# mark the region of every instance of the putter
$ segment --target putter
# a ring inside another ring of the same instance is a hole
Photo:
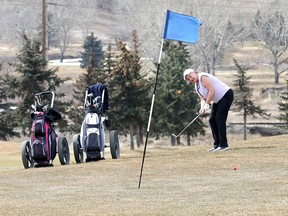
[[[176,138],[180,136],[193,122],[201,115],[199,114],[185,127],[178,135],[172,134],[172,136],[174,136]]]

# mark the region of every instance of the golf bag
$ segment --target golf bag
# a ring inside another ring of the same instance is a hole
[[[21,152],[22,162],[25,169],[37,167],[53,166],[53,161],[58,153],[61,165],[69,164],[70,160],[70,155],[69,146],[67,140],[64,136],[57,136],[54,127],[54,122],[61,120],[61,114],[53,108],[55,94],[51,91],[46,91],[35,94],[35,103],[31,106],[32,110],[30,114],[32,121],[31,132],[29,140],[23,141],[21,147]],[[58,137],[58,143],[56,138]]]
[[[49,160],[50,157],[49,154],[49,145],[48,138],[49,140],[48,131],[49,127],[48,122],[45,122],[45,115],[41,115],[36,117],[32,124],[32,133],[31,137],[32,151],[32,158],[37,162],[44,162],[45,160]],[[54,156],[52,155],[51,155],[52,158]],[[56,154],[57,153],[55,153],[54,158]]]
[[[56,154],[56,134],[53,127],[52,122],[53,121],[60,120],[61,116],[57,111],[50,109],[47,113],[40,111],[39,113],[38,111],[31,113],[31,118],[33,119],[32,124],[31,135],[30,139],[31,147],[31,156],[33,160],[37,163],[44,163],[45,161],[49,162],[50,160],[54,161]]]
[[[109,108],[108,99],[108,92],[107,87],[103,84],[98,83],[87,88],[85,97],[84,108],[85,116],[82,124],[80,136],[81,141],[83,150],[86,152],[87,157],[86,161],[90,161],[103,159],[101,152],[104,152],[105,145],[105,141],[104,124],[105,118],[101,115]]]

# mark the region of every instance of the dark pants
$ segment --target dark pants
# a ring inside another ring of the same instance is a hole
[[[213,103],[211,111],[209,118],[209,122],[214,140],[214,148],[221,147],[226,147],[228,146],[226,132],[226,124],[228,113],[234,98],[233,92],[230,88],[226,93],[221,100],[217,103]]]

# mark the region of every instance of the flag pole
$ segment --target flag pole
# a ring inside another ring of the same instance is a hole
[[[148,123],[146,137],[144,148],[143,156],[142,160],[140,176],[138,186],[138,188],[140,188],[142,176],[143,169],[145,157],[146,154],[147,144],[150,128],[151,120],[153,111],[154,103],[156,92],[157,85],[159,72],[160,68],[161,59],[163,46],[164,40],[162,37],[162,41],[160,51],[158,62],[156,76],[154,87],[154,91],[153,92],[151,105],[149,118]]]
[[[164,28],[160,52],[157,69],[155,82],[151,105],[149,118],[146,137],[143,155],[140,176],[139,181],[138,188],[140,188],[145,157],[146,153],[147,143],[149,134],[150,126],[155,98],[159,72],[164,39],[180,41],[190,43],[196,43],[198,40],[198,28],[202,23],[197,19],[193,17],[177,13],[167,10],[166,14],[166,18]]]

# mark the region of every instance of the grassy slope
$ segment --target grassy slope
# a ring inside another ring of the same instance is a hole
[[[281,136],[255,139],[246,141],[239,141],[239,137],[230,136],[232,150],[218,154],[211,154],[206,151],[210,146],[211,137],[207,136],[197,138],[196,143],[207,144],[190,147],[184,146],[171,148],[163,140],[158,143],[150,141],[145,162],[141,189],[137,189],[142,157],[142,148],[135,151],[130,151],[126,142],[122,143],[122,158],[118,160],[112,160],[108,151],[105,161],[83,164],[75,164],[72,153],[71,157],[72,163],[68,166],[61,166],[56,158],[55,167],[24,170],[21,163],[20,142],[0,142],[0,201],[1,215],[149,215],[288,215],[287,144],[288,136]],[[253,70],[248,74],[254,76],[251,82],[255,90],[256,101],[273,113],[273,120],[277,114],[276,102],[261,98],[260,92],[262,87],[273,86],[273,73],[261,70]],[[256,62],[262,53],[249,47],[240,48],[226,57],[225,65],[231,65],[232,57],[236,57],[241,63]],[[73,82],[82,71],[79,67],[59,66],[59,74],[62,78],[68,76],[73,79],[60,88],[69,93]],[[233,79],[232,72],[216,72],[219,77],[231,85]],[[80,41],[67,53],[73,55],[79,54]],[[233,112],[229,117],[228,122],[239,122],[239,118]],[[1,57],[12,51],[1,45],[0,52]],[[232,169],[234,164],[237,168],[236,172]],[[282,78],[280,85],[284,85]]]
[[[101,162],[77,164],[72,156],[72,164],[65,166],[59,166],[58,156],[54,167],[24,170],[21,163],[19,143],[0,143],[0,194],[2,198],[0,202],[1,214],[8,215],[145,215],[288,215],[288,197],[287,142],[288,136],[273,137],[256,139],[249,141],[237,141],[231,143],[232,150],[220,153],[207,153],[208,145],[170,147],[163,141],[150,141],[148,145],[143,174],[141,188],[138,190],[138,184],[142,154],[142,148],[132,152],[123,142],[121,147],[122,154],[120,160],[112,160],[109,151],[106,152],[106,160]],[[235,164],[238,170],[232,169]]]

